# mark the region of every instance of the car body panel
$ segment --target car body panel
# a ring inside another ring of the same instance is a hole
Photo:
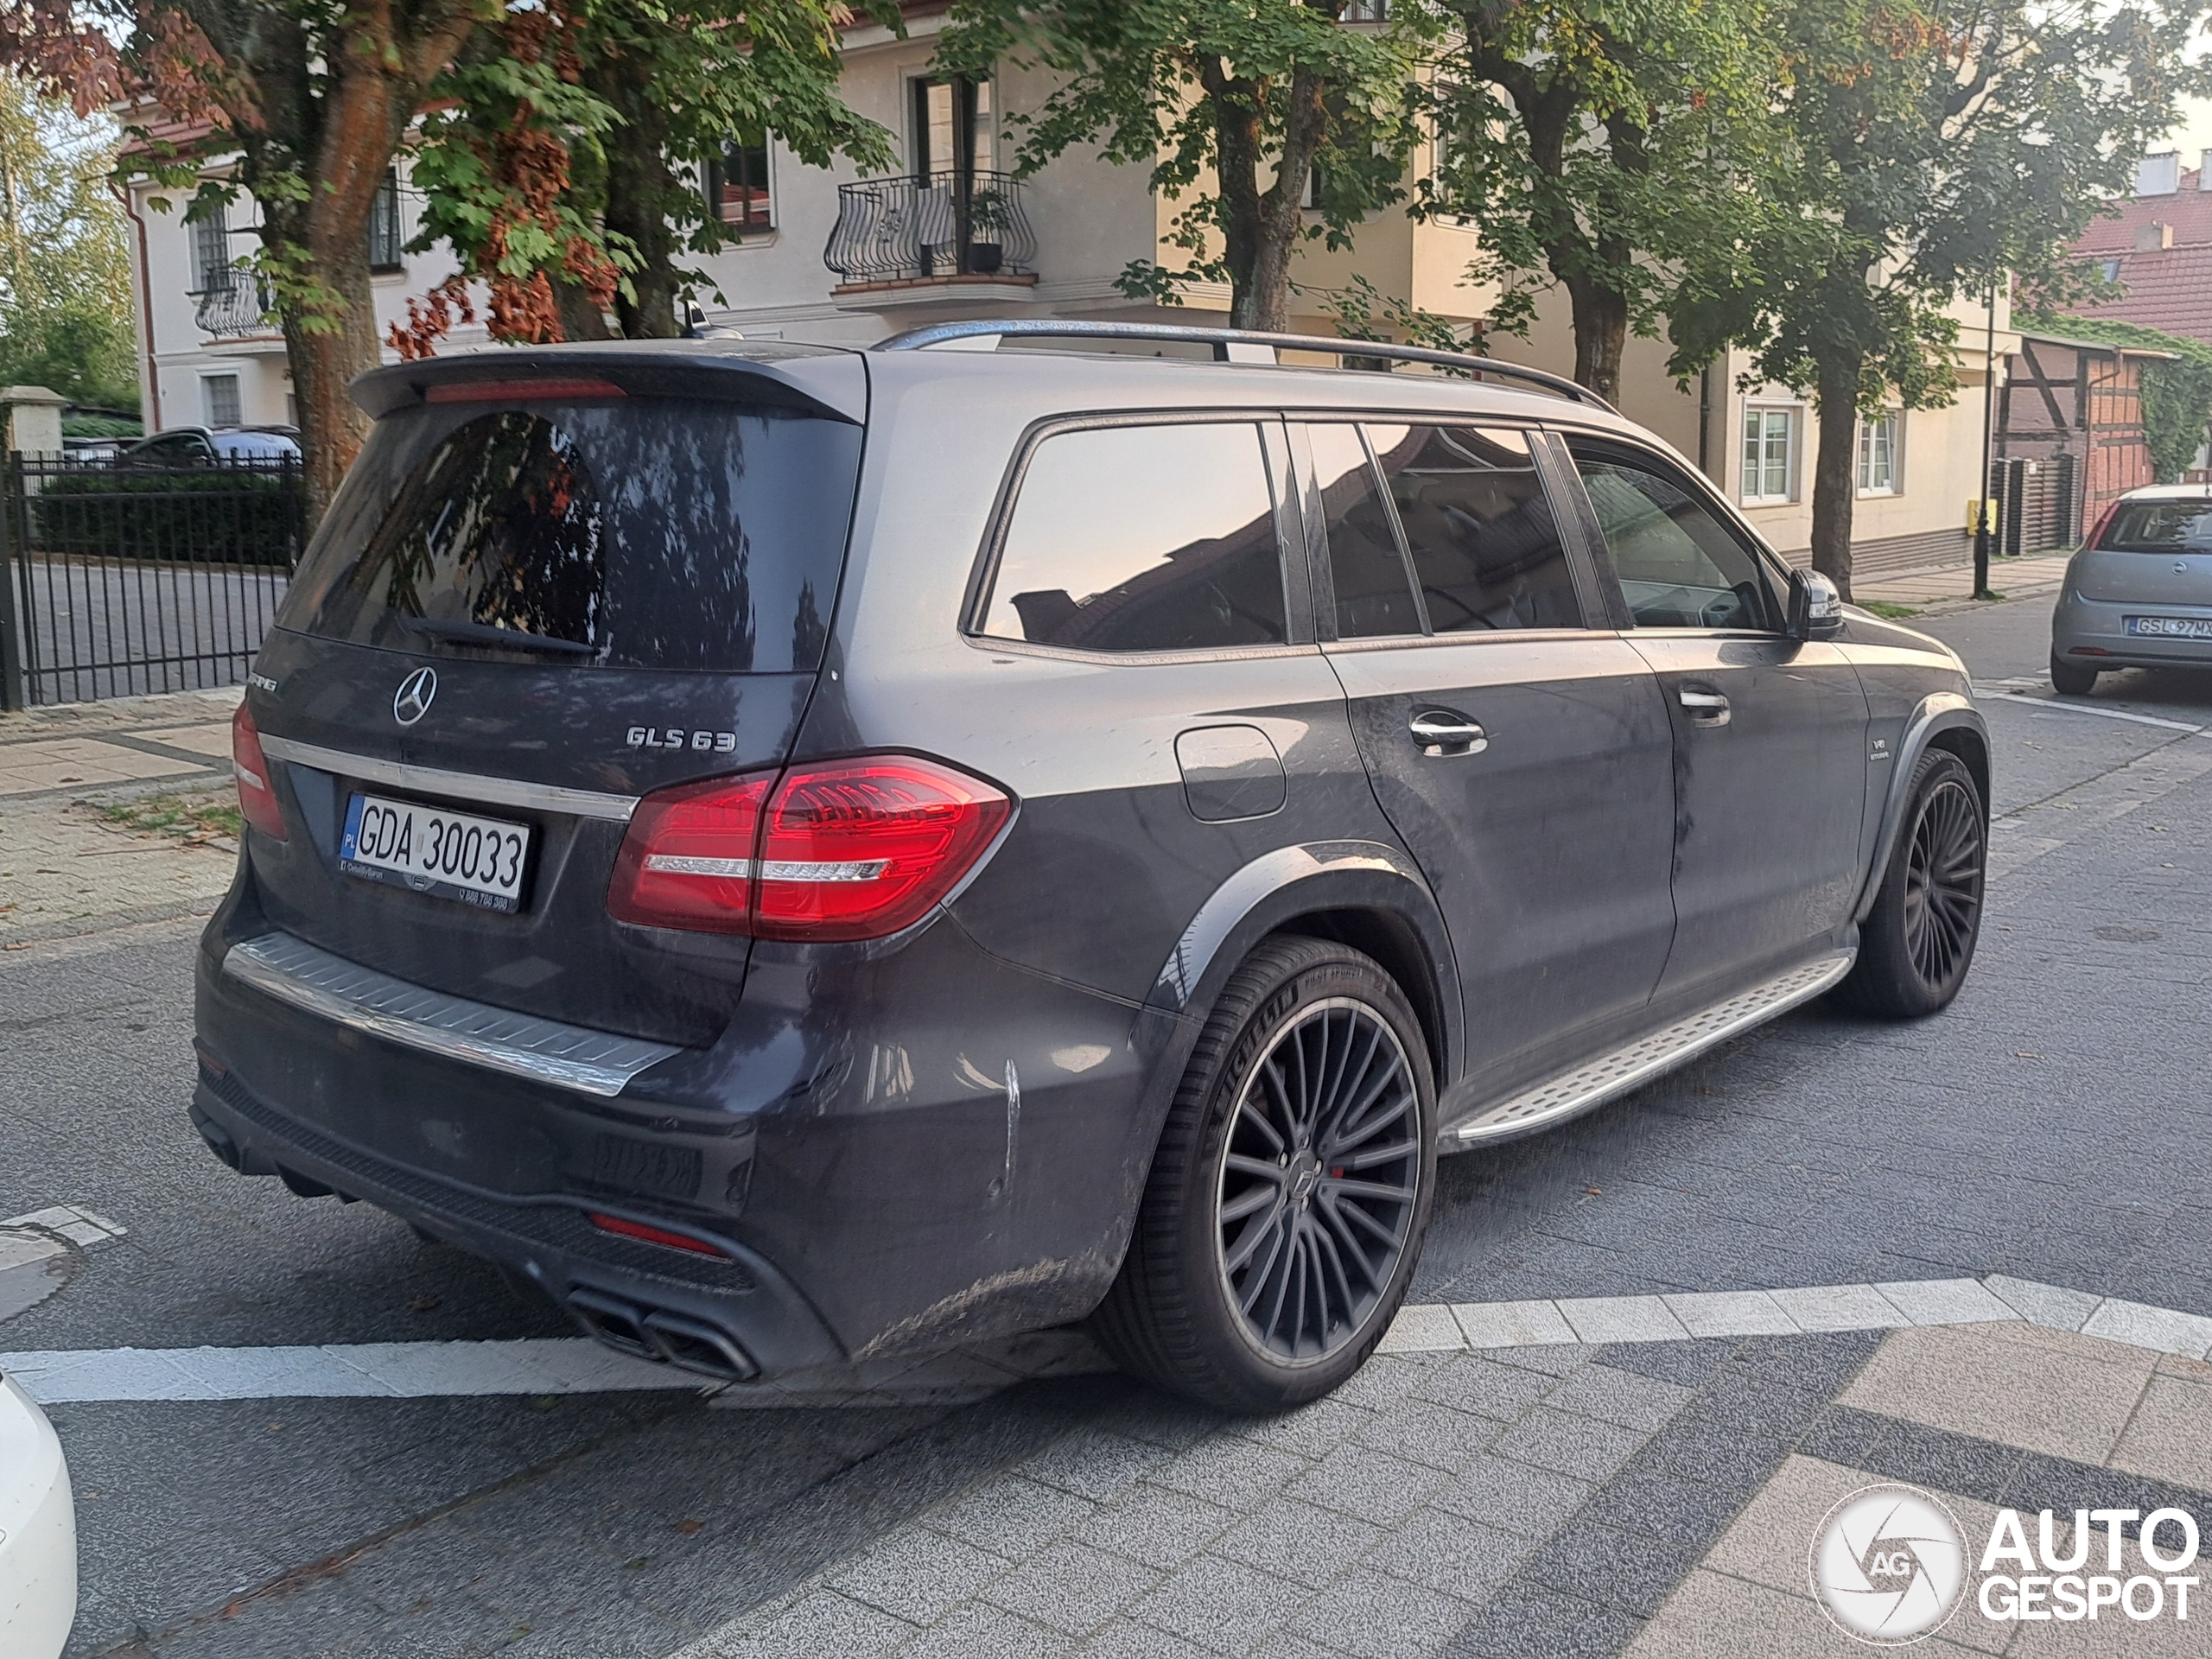
[[[73,1492],[66,1459],[55,1433],[44,1414],[15,1379],[0,1374],[0,1651],[15,1659],[59,1659],[74,1621],[77,1601],[77,1546]]]
[[[1859,887],[1867,770],[1867,703],[1851,660],[1832,642],[1796,642],[1773,634],[1640,628],[1628,638],[1655,673],[1674,732],[1673,891],[1676,923],[1661,988],[1669,992],[1739,977],[1801,954],[1844,925]],[[1726,721],[1712,721],[1682,702],[1684,692],[1726,696]]]

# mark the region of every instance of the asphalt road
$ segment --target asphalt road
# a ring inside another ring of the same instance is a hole
[[[2183,728],[2212,721],[2212,676],[2116,676],[2071,708],[2041,685],[2048,604],[1997,606],[1930,622],[1968,658],[1997,742],[1995,869],[1980,961],[1954,1008],[1917,1027],[1873,1025],[1815,1005],[1558,1134],[1448,1160],[1414,1299],[1489,1300],[1975,1276],[1994,1272],[2212,1315],[2212,1179],[2204,1159],[2203,987],[2212,977],[2212,740]],[[1084,1423],[1180,1422],[1179,1408],[1109,1376],[1030,1383],[968,1406],[722,1412],[683,1392],[489,1399],[155,1402],[54,1407],[79,1490],[84,1591],[74,1655],[665,1655]],[[363,1207],[302,1200],[218,1166],[188,1126],[190,929],[158,923],[0,958],[0,1217],[69,1203],[116,1219],[128,1236],[85,1252],[61,1292],[0,1325],[0,1351],[389,1342],[568,1335],[550,1308],[517,1299],[494,1272]]]

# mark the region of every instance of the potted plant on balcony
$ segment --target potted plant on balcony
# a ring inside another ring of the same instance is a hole
[[[1004,262],[1004,236],[1011,223],[1012,206],[1006,194],[995,188],[977,188],[970,196],[969,207],[969,238],[967,269],[972,274],[991,275],[1000,272]]]

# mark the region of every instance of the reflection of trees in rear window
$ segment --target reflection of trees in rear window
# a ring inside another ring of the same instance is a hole
[[[280,626],[329,639],[412,652],[518,652],[499,633],[539,635],[531,661],[674,670],[779,672],[815,668],[823,649],[857,476],[861,429],[849,423],[740,404],[645,397],[495,410],[465,405],[407,409],[380,419],[302,560],[279,618]],[[546,649],[545,640],[570,642],[574,653]]]
[[[365,588],[381,588],[384,606],[402,616],[504,628],[588,645],[598,643],[603,615],[605,576],[601,504],[595,484],[572,438],[541,417],[508,410],[473,420],[445,439],[405,481],[354,574],[361,602],[376,602]]]
[[[996,637],[1089,650],[1119,652],[1208,650],[1284,643],[1288,633],[1270,483],[1256,428],[1248,423],[1097,428],[1046,438],[1029,461],[1003,546],[983,632]]]
[[[2110,528],[2098,543],[2101,548],[2124,550],[2161,551],[2179,548],[2212,549],[2212,502],[2201,501],[2147,502],[2120,507]]]

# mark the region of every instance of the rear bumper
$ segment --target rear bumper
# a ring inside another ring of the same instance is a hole
[[[2212,666],[2212,638],[2190,639],[2130,635],[2124,631],[2127,616],[2158,615],[2212,620],[2212,607],[2092,600],[2069,590],[2063,593],[2053,615],[2052,655],[2089,668]]]
[[[841,1357],[838,1345],[801,1294],[764,1258],[728,1240],[712,1257],[607,1235],[588,1218],[594,1212],[642,1220],[632,1206],[578,1198],[521,1199],[447,1181],[349,1147],[260,1101],[234,1077],[213,1072],[203,1060],[189,1115],[213,1153],[244,1175],[277,1175],[303,1196],[334,1195],[373,1204],[448,1243],[513,1269],[545,1292],[592,1334],[650,1357],[671,1358],[740,1380],[831,1364]],[[656,1314],[719,1333],[734,1351],[721,1365],[653,1341],[646,1322]]]
[[[640,1057],[574,1043],[591,1036],[397,982],[321,951],[289,951],[260,912],[248,878],[209,925],[196,965],[199,1077],[191,1114],[213,1152],[243,1173],[283,1176],[297,1192],[361,1198],[529,1278],[597,1334],[725,1375],[772,1375],[1039,1328],[1082,1316],[1103,1296],[1120,1263],[1158,1126],[1153,1083],[1181,1034],[1176,1020],[1009,967],[943,918],[891,952],[758,950],[739,1014],[712,1047],[663,1051],[624,1080],[588,1073],[562,1081],[442,1045],[461,1037],[606,1066]],[[594,1216],[682,1235],[708,1253],[608,1232]],[[264,971],[273,963],[327,1001],[327,1007]]]

